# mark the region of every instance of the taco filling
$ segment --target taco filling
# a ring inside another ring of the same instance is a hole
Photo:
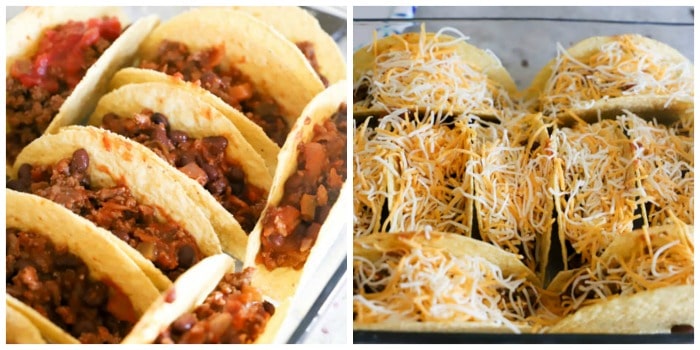
[[[185,44],[172,41],[164,40],[159,46],[157,55],[154,61],[144,60],[139,67],[160,71],[169,75],[180,75],[184,80],[193,82],[197,81],[201,86],[215,95],[234,108],[240,111],[262,128],[267,136],[281,146],[284,142],[289,131],[289,126],[282,115],[281,107],[269,96],[265,96],[256,90],[249,78],[233,66],[223,67],[221,62],[225,54],[225,47],[221,46],[213,47],[207,50],[191,52]]]
[[[187,132],[171,128],[167,117],[160,113],[145,110],[131,118],[121,118],[112,112],[104,116],[101,127],[129,138],[148,147],[159,156],[207,189],[223,207],[233,215],[239,223],[244,231],[249,233],[254,227],[265,205],[267,194],[265,190],[248,183],[246,176],[241,165],[227,158],[225,152],[229,141],[223,136],[212,136],[199,139],[190,137]]]
[[[87,71],[119,36],[123,27],[115,17],[93,18],[85,22],[70,21],[45,31],[38,44],[37,52],[31,57],[17,60],[11,67],[6,80],[6,122],[8,127],[6,149],[7,160],[12,163],[23,148],[45,131],[63,103],[83,77]]]
[[[198,306],[192,311],[183,314],[159,334],[155,342],[162,344],[185,343],[198,343],[241,344],[254,342],[264,330],[267,323],[276,310],[271,303],[264,301],[260,293],[250,283],[254,269],[248,268],[241,273],[227,273],[219,283],[214,291],[209,294],[202,304]]]
[[[187,269],[202,259],[203,255],[192,235],[172,220],[158,220],[156,213],[163,215],[159,208],[139,203],[126,185],[118,185],[107,188],[98,188],[91,185],[90,177],[88,173],[89,157],[85,150],[79,149],[74,152],[71,158],[66,158],[52,165],[33,166],[29,164],[22,164],[18,172],[18,178],[7,183],[8,188],[41,196],[60,204],[77,214],[112,232],[116,236],[138,251],[149,260],[169,278],[174,280]]]
[[[323,75],[321,73],[319,64],[317,60],[314,45],[312,42],[306,41],[302,41],[300,42],[296,42],[295,44],[305,57],[312,67],[322,82],[325,87],[328,87],[329,83],[328,79]]]
[[[346,161],[347,125],[345,104],[341,104],[337,112],[322,124],[314,125],[313,134],[309,142],[299,144],[297,170],[284,183],[284,193],[278,205],[268,209],[262,221],[261,246],[256,261],[264,264],[269,269],[280,267],[302,268],[325,220],[338,197],[342,186],[347,176]]]
[[[57,247],[45,236],[32,232],[22,231],[15,228],[6,228],[6,292],[23,302],[84,343],[119,343],[138,320],[130,299],[109,280],[96,280],[91,278],[89,269],[81,258],[67,251],[66,247]]]

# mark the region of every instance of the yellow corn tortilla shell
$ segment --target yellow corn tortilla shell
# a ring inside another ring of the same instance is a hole
[[[650,95],[638,95],[634,96],[625,96],[609,99],[599,99],[588,109],[576,109],[572,112],[582,119],[590,123],[597,121],[599,110],[603,119],[609,119],[621,114],[623,108],[648,120],[655,118],[661,123],[668,124],[679,119],[693,118],[693,101],[674,100],[667,108],[663,107],[668,100],[668,96]],[[599,52],[601,46],[617,40],[615,36],[598,36],[585,39],[567,49],[568,54],[578,60],[585,61],[589,57]],[[557,59],[555,57],[543,67],[533,80],[530,86],[524,92],[525,99],[536,100],[542,93],[553,71]],[[646,44],[656,52],[665,57],[674,64],[681,64],[689,61],[682,54],[673,48],[661,42],[639,35],[634,35],[634,40]],[[565,125],[572,123],[571,116],[562,114],[556,117],[562,118],[561,122]]]
[[[9,300],[6,306],[6,340],[7,344],[44,344],[46,343],[39,330],[30,320],[21,313],[9,305]]]
[[[59,204],[35,195],[6,190],[7,207],[13,209],[6,212],[7,227],[38,233],[48,238],[58,247],[65,247],[72,253],[79,257],[87,266],[93,279],[98,280],[107,279],[116,285],[131,301],[137,316],[141,316],[158,296],[159,292],[150,279],[130,257],[110,240],[105,238],[105,234],[96,232],[96,227],[87,220],[78,220],[72,212]],[[8,303],[32,321],[50,341],[70,341],[57,326],[34,310],[8,295]]]
[[[231,9],[211,8],[201,8],[185,12],[161,24],[143,42],[139,50],[139,56],[143,59],[151,59],[157,55],[158,47],[164,39],[185,43],[191,52],[209,49],[215,46],[224,45],[226,50],[221,65],[225,67],[234,66],[251,79],[255,89],[271,97],[280,105],[287,123],[291,126],[312,98],[323,90],[323,85],[310,64],[296,46],[263,22],[245,13]]]
[[[228,141],[225,157],[235,163],[240,164],[249,184],[269,192],[272,180],[263,160],[230,121],[215,108],[201,100],[197,95],[193,94],[186,87],[173,84],[152,82],[146,83],[125,85],[103,96],[100,100],[88,123],[99,127],[106,113],[115,113],[122,118],[132,118],[144,109],[149,109],[163,114],[168,118],[171,128],[186,131],[191,137],[200,138],[211,136],[224,136]],[[185,192],[207,217],[218,234],[223,251],[243,261],[248,237],[234,217],[200,184],[169,164],[153,152],[152,158],[170,170],[171,176],[181,184]],[[143,152],[152,152],[145,145]]]
[[[191,94],[194,94],[203,101],[211,105],[232,122],[242,135],[255,150],[264,160],[271,177],[273,175],[277,165],[277,158],[279,153],[280,147],[266,135],[262,128],[240,112],[229,105],[217,96],[202,88],[197,84],[188,82],[176,77],[152,70],[136,68],[123,68],[114,75],[110,84],[110,90],[116,89],[127,84],[135,84],[151,82],[155,82],[168,83],[183,87],[189,88]]]
[[[70,20],[83,21],[93,18],[105,16],[113,16],[118,18],[123,27],[129,26],[122,33],[87,71],[81,80],[61,106],[58,112],[49,125],[44,133],[55,133],[61,127],[80,123],[94,107],[100,95],[107,91],[110,77],[120,68],[130,64],[138,49],[139,45],[152,29],[158,24],[159,20],[157,16],[145,17],[131,24],[123,11],[114,7],[30,7],[15,17],[7,23],[6,41],[6,74],[17,59],[31,56],[36,51],[38,43],[44,31],[49,28],[66,22]]]
[[[462,41],[455,44],[455,51],[478,71],[483,73],[490,79],[505,89],[509,94],[513,95],[517,93],[517,88],[510,74],[494,56],[466,42]],[[380,54],[390,48],[404,41],[411,43],[419,43],[421,33],[405,33],[398,35],[385,37],[356,51],[353,56],[353,81],[358,81],[364,73],[373,69],[376,60],[375,51],[371,48],[376,45],[376,53]],[[380,108],[368,108],[360,106],[353,106],[353,115],[362,117],[366,116],[387,114]],[[486,110],[474,110],[470,112],[479,116],[493,117],[493,112]],[[442,42],[448,42],[456,39],[451,36],[443,34],[438,38]],[[426,107],[415,108],[415,106],[396,106],[400,107],[406,107],[412,110],[416,110],[421,113],[426,112]],[[435,40],[435,33],[426,33],[426,40]],[[445,106],[439,106],[439,110],[451,110],[455,113],[465,112],[454,110]]]
[[[566,317],[553,326],[548,332],[555,333],[614,333],[618,334],[637,333],[670,333],[673,326],[678,325],[694,325],[693,307],[694,303],[694,286],[673,286],[640,292],[630,296],[611,298],[607,301],[601,302],[581,308],[575,313]]]
[[[314,273],[314,267],[323,263],[323,256],[334,242],[340,229],[346,222],[346,212],[351,209],[345,203],[349,203],[351,194],[349,182],[345,181],[338,198],[321,228],[316,241],[302,270],[283,267],[270,271],[263,264],[257,265],[255,260],[261,246],[262,220],[259,220],[249,238],[244,265],[256,267],[256,272],[252,283],[266,295],[279,302],[293,296],[300,285]],[[297,170],[298,153],[297,149],[299,144],[310,140],[313,135],[313,129],[314,125],[320,124],[332,116],[346,100],[346,81],[340,81],[327,89],[312,100],[297,121],[280,152],[279,166],[273,179],[273,184],[270,190],[266,206],[261,215],[262,219],[270,207],[278,205],[284,194],[284,187],[286,180]]]
[[[268,24],[294,44],[305,41],[312,42],[320,72],[328,81],[330,85],[345,79],[346,73],[345,61],[340,49],[331,36],[324,31],[315,17],[302,8],[290,6],[233,6],[234,9],[247,13]]]
[[[63,159],[71,157],[74,151],[82,148],[88,153],[90,162],[87,172],[90,177],[91,185],[100,188],[122,184],[128,187],[133,195],[140,203],[150,205],[156,208],[156,216],[160,219],[168,218],[177,223],[191,234],[204,256],[221,253],[221,246],[214,230],[204,215],[193,201],[185,195],[182,186],[170,176],[171,170],[155,160],[154,154],[138,144],[119,135],[98,128],[81,126],[64,127],[58,134],[44,135],[27,146],[18,156],[15,168],[8,175],[14,179],[20,166],[25,163],[33,165],[52,165]],[[164,290],[172,284],[152,263],[144,258],[138,251],[127,245],[122,245],[124,252],[143,269],[159,290]]]
[[[154,342],[159,334],[183,314],[194,309],[203,302],[207,297],[217,286],[225,274],[233,271],[235,266],[233,259],[224,254],[217,254],[204,259],[180,276],[174,283],[171,288],[166,291],[152,304],[122,343],[127,344],[149,344]],[[286,308],[277,306],[275,312],[267,323],[264,332],[254,343],[264,343],[269,341],[271,336],[275,334],[286,315]],[[173,299],[169,303],[165,300],[169,298]],[[263,334],[267,335],[264,339]]]

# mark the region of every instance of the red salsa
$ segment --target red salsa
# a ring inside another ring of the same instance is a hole
[[[201,260],[203,256],[192,235],[178,224],[167,218],[160,220],[155,215],[160,211],[155,207],[139,203],[131,193],[129,188],[123,185],[118,185],[108,188],[93,188],[88,174],[89,156],[85,150],[79,149],[73,153],[72,157],[64,159],[53,165],[33,166],[25,163],[19,169],[18,178],[7,183],[8,188],[41,196],[58,203],[99,226],[110,231],[116,236],[137,250],[173,281],[188,268]]]
[[[284,142],[289,131],[289,127],[284,118],[280,107],[271,97],[263,95],[255,89],[250,79],[239,70],[234,67],[223,68],[221,64],[225,54],[224,45],[197,52],[190,52],[188,47],[183,43],[165,40],[159,45],[157,57],[153,61],[145,60],[141,63],[141,68],[145,68],[160,71],[170,75],[178,75],[187,81],[196,82],[234,108],[240,111],[263,129],[267,136],[281,146]]]
[[[128,297],[109,280],[98,281],[91,278],[89,270],[84,261],[63,247],[57,247],[44,235],[12,228],[6,228],[6,291],[11,295],[29,306],[83,343],[119,343],[129,332],[137,320],[136,313]]]
[[[120,118],[117,114],[110,113],[104,116],[101,127],[129,138],[148,147],[159,156],[207,189],[223,207],[235,217],[245,232],[249,233],[254,227],[266,203],[267,191],[249,183],[240,164],[227,158],[225,153],[229,140],[222,136],[212,136],[199,139],[191,137],[184,131],[171,128],[167,117],[160,113],[145,110],[131,118]]]
[[[283,196],[278,206],[269,208],[262,220],[261,248],[256,259],[257,263],[263,263],[269,270],[279,267],[302,268],[315,242],[319,232],[339,194],[347,175],[346,158],[347,135],[346,107],[343,103],[336,113],[322,124],[314,126],[311,140],[298,146],[298,161],[297,170],[285,182]]]
[[[88,70],[121,33],[122,29],[120,22],[115,18],[104,17],[91,19],[85,22],[70,21],[45,31],[39,41],[37,50],[31,57],[14,61],[6,80],[6,117],[8,129],[6,154],[8,162],[12,163],[21,150],[44,132],[66,99]]]

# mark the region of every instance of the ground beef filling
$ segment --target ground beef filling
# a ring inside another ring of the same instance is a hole
[[[84,343],[119,343],[137,321],[136,313],[128,297],[124,294],[109,281],[96,281],[91,278],[89,270],[83,261],[77,256],[67,251],[66,247],[56,247],[46,236],[13,228],[6,228],[6,287],[7,293],[20,300]]]
[[[323,75],[322,75],[320,71],[320,67],[316,58],[315,49],[313,43],[308,41],[303,41],[301,42],[297,42],[296,45],[306,58],[307,59],[325,87],[328,87],[329,83],[327,78]]]
[[[268,302],[263,300],[261,295],[255,288],[250,285],[253,269],[247,268],[243,272],[226,274],[217,286],[215,290],[208,295],[204,302],[193,311],[183,314],[158,336],[155,343],[166,344],[182,343],[217,344],[242,344],[254,342],[264,330],[268,321],[275,311],[274,306]]]
[[[102,19],[93,19],[86,22],[69,22],[46,31],[40,40],[37,51],[31,58],[17,60],[12,66],[6,80],[6,118],[7,128],[6,155],[8,163],[13,163],[19,153],[26,145],[43,134],[61,106],[87,71],[121,33],[121,26],[117,18],[106,18]]]
[[[344,103],[333,116],[322,124],[314,126],[313,135],[311,140],[298,146],[298,162],[297,171],[289,177],[285,183],[283,196],[278,206],[269,208],[262,220],[261,248],[256,261],[264,264],[269,270],[279,267],[302,268],[316,239],[321,227],[338,196],[347,175],[346,162],[346,127],[346,107]]]
[[[216,136],[199,139],[190,137],[185,131],[171,129],[167,117],[162,114],[146,110],[130,118],[122,118],[112,113],[105,115],[102,121],[102,127],[134,140],[148,147],[162,158],[207,189],[223,207],[233,215],[240,224],[244,231],[248,233],[253,229],[265,205],[267,194],[265,190],[249,184],[240,164],[230,161],[224,154],[229,141],[224,137]]]
[[[264,96],[257,91],[248,77],[234,67],[224,67],[220,64],[225,54],[225,49],[223,45],[192,53],[184,43],[165,40],[160,44],[156,57],[153,61],[147,60],[142,61],[140,67],[160,71],[170,75],[180,75],[185,81],[198,82],[203,87],[223,100],[232,107],[240,111],[263,129],[267,136],[279,145],[283,145],[289,130],[280,108],[274,100],[268,96]]]
[[[71,158],[63,159],[54,165],[34,166],[23,164],[19,169],[18,178],[7,183],[8,188],[30,193],[44,197],[62,205],[79,215],[110,231],[116,236],[137,250],[173,281],[203,257],[193,237],[177,224],[169,220],[161,221],[156,218],[157,209],[148,205],[140,204],[133,196],[128,188],[122,185],[108,188],[92,188],[88,173],[89,157],[85,150],[81,149],[74,152]]]

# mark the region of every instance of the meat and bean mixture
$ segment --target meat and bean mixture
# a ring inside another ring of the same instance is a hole
[[[30,58],[17,60],[11,67],[6,82],[6,118],[7,128],[6,155],[8,163],[13,163],[20,151],[29,143],[40,136],[45,131],[63,103],[88,70],[121,33],[121,25],[117,19],[104,17],[93,19],[83,22],[70,21],[45,31],[39,42],[37,52]]]
[[[156,57],[153,61],[147,60],[142,61],[140,67],[160,71],[170,75],[179,75],[186,81],[199,82],[200,86],[217,96],[234,108],[240,111],[262,128],[268,137],[281,146],[284,142],[289,131],[289,127],[284,118],[280,107],[270,96],[265,96],[255,89],[250,79],[233,66],[225,67],[221,64],[225,54],[225,49],[223,45],[192,53],[184,43],[165,40],[160,44]]]
[[[29,231],[24,231],[14,228],[6,228],[6,292],[23,302],[83,343],[119,343],[130,331],[137,319],[133,306],[127,296],[109,281],[97,281],[90,277],[89,269],[81,258],[67,251],[66,247],[57,247],[46,236]]]
[[[329,83],[328,79],[323,75],[322,75],[320,71],[320,67],[317,60],[314,46],[312,42],[306,41],[298,42],[297,41],[296,45],[306,58],[307,59],[325,87],[328,87]]]
[[[204,302],[193,310],[182,315],[177,319],[166,329],[160,333],[155,342],[162,344],[184,343],[217,344],[242,344],[254,342],[264,330],[267,323],[274,313],[275,308],[270,302],[264,301],[259,291],[250,285],[253,268],[247,268],[243,272],[226,274],[214,290],[207,297]]]
[[[342,104],[336,113],[321,125],[315,125],[311,141],[298,145],[298,160],[297,171],[289,177],[285,183],[283,196],[278,206],[269,208],[262,220],[261,248],[256,261],[264,264],[269,270],[279,267],[302,268],[315,242],[321,227],[338,197],[342,186],[347,176],[346,159],[347,152],[346,148],[347,138],[346,105]]]
[[[73,153],[72,157],[64,159],[53,165],[33,166],[29,164],[22,164],[18,173],[18,178],[7,183],[8,188],[41,196],[60,204],[77,214],[112,232],[116,236],[137,250],[173,281],[190,267],[204,257],[191,234],[168,218],[162,221],[156,217],[157,208],[139,203],[131,193],[129,188],[123,185],[106,188],[93,188],[87,171],[89,164],[89,154],[82,148]]]
[[[160,113],[145,110],[131,118],[121,118],[117,115],[112,113],[105,115],[102,122],[102,127],[134,140],[148,147],[171,165],[175,167],[207,189],[225,209],[233,215],[240,224],[244,231],[249,233],[254,227],[265,205],[267,195],[267,191],[248,183],[241,165],[227,158],[225,152],[228,142],[227,138],[220,136],[205,137],[200,139],[191,137],[184,131],[171,128],[167,117]]]

